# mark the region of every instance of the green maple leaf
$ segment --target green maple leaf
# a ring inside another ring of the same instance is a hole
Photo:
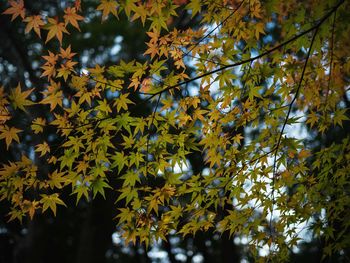
[[[91,186],[93,193],[93,197],[94,199],[98,192],[99,193],[104,197],[105,200],[105,194],[104,190],[105,188],[109,188],[112,189],[112,187],[108,185],[108,183],[104,180],[101,178],[99,178],[92,182]]]

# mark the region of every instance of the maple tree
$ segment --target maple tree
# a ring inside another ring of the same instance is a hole
[[[25,83],[0,89],[0,140],[4,141],[5,149],[19,152],[15,158],[1,164],[0,177],[0,200],[10,203],[9,220],[20,220],[50,211],[56,216],[58,206],[66,206],[61,196],[63,189],[69,189],[77,203],[90,200],[109,191],[116,191],[116,222],[126,242],[150,244],[153,240],[165,240],[172,231],[183,236],[209,231],[248,237],[252,254],[257,256],[258,250],[267,247],[269,252],[263,260],[287,261],[291,250],[300,244],[300,225],[306,225],[314,236],[324,239],[324,257],[343,252],[349,245],[349,129],[348,94],[350,67],[350,54],[347,48],[350,34],[349,3],[345,1],[231,1],[199,0],[185,1],[127,1],[101,0],[93,11],[101,15],[101,22],[125,16],[132,22],[140,22],[147,36],[142,59],[121,60],[112,65],[99,64],[82,70],[77,54],[66,38],[78,31],[84,22],[83,5],[80,1],[70,1],[55,18],[45,12],[29,13],[23,0],[9,2],[2,15],[10,15],[13,21],[21,20],[25,26],[24,34],[34,34],[43,41],[41,77],[46,83],[39,87],[26,87]],[[173,20],[186,11],[196,23],[185,29],[174,28]],[[27,136],[39,138],[34,146],[34,157],[20,147]],[[194,156],[202,160],[206,169],[188,171],[189,161]],[[335,132],[339,135],[330,142],[314,145],[309,142],[312,138],[326,138]],[[26,113],[36,107],[45,107],[47,112],[34,117]],[[307,129],[309,138],[300,138],[292,131],[297,127]],[[15,126],[15,115],[23,112],[27,125]],[[43,174],[38,162],[47,164],[49,171]],[[152,112],[136,113],[151,104]],[[53,133],[56,138],[54,144],[50,138]]]

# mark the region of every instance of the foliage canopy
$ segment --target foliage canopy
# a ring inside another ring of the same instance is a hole
[[[300,242],[300,225],[306,225],[314,235],[325,240],[325,257],[349,246],[350,208],[349,192],[350,150],[349,124],[350,28],[349,2],[336,0],[323,1],[227,0],[125,1],[99,0],[94,10],[84,10],[84,4],[77,0],[57,11],[61,16],[51,17],[48,9],[34,14],[27,10],[23,0],[10,1],[3,13],[16,22],[21,19],[23,34],[35,34],[42,43],[41,78],[47,83],[39,88],[26,83],[0,88],[0,138],[3,142],[3,151],[17,152],[16,158],[0,165],[0,199],[11,204],[10,220],[32,218],[38,213],[57,212],[57,207],[66,205],[59,195],[67,188],[78,202],[90,200],[109,191],[118,192],[116,220],[126,242],[145,242],[166,238],[170,232],[193,236],[199,231],[216,231],[249,237],[253,255],[260,248],[268,246],[270,257],[286,261],[290,250]],[[82,54],[76,54],[66,38],[77,31],[92,15],[100,14],[102,23],[109,18],[117,22],[120,15],[143,27],[147,40],[144,47],[144,57],[127,61],[121,60],[113,65],[97,64],[91,68],[82,68],[80,64]],[[176,28],[173,23],[184,13],[188,13],[193,21],[191,28]],[[198,158],[205,163],[205,170],[190,167],[189,158]],[[296,126],[307,131],[303,138],[295,132]],[[39,116],[35,109],[44,109]],[[40,169],[43,163],[48,170]]]

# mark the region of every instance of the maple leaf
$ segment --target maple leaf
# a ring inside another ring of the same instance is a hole
[[[45,25],[45,29],[49,31],[47,35],[47,38],[45,42],[46,43],[54,37],[55,37],[59,40],[60,44],[61,45],[62,45],[62,41],[63,33],[69,34],[69,33],[66,28],[64,23],[57,20],[53,18],[48,18],[48,24]]]
[[[26,111],[24,107],[27,106],[35,104],[31,101],[26,99],[34,89],[34,88],[23,92],[22,93],[20,84],[19,82],[16,88],[17,89],[12,90],[10,96],[9,96],[13,103],[14,108],[16,109],[18,108],[24,111]]]
[[[17,141],[19,144],[19,138],[17,134],[18,133],[22,131],[23,130],[18,129],[14,127],[11,127],[11,128],[6,125],[2,125],[4,126],[0,126],[0,139],[4,139],[5,137],[5,142],[8,150],[9,146],[13,140]]]
[[[109,13],[111,13],[115,16],[118,17],[117,11],[118,5],[116,1],[112,0],[101,0],[101,4],[97,7],[97,11],[98,10],[102,11],[102,21],[106,20],[108,17]]]
[[[97,64],[96,63],[95,68],[89,68],[88,70],[92,75],[97,77],[98,76],[104,73],[105,69],[105,67],[101,67],[99,66],[101,65]]]
[[[259,35],[261,34],[265,34],[264,28],[264,24],[262,23],[257,23],[255,26],[255,36],[258,41],[259,39]]]
[[[57,196],[60,196],[56,193],[50,195],[42,194],[41,197],[42,197],[40,201],[43,205],[42,212],[45,212],[49,207],[55,216],[56,216],[56,206],[57,204],[61,205],[66,206],[64,202]]]
[[[186,7],[186,9],[188,9],[192,11],[192,12],[191,16],[194,17],[197,13],[201,11],[201,4],[200,0],[192,0]]]
[[[152,60],[156,55],[157,55],[159,51],[159,47],[158,47],[157,43],[153,42],[150,42],[145,44],[149,47],[148,48],[144,53],[144,55],[150,54]]]
[[[114,104],[112,105],[117,107],[117,111],[119,112],[121,108],[125,110],[129,109],[128,108],[128,104],[136,104],[133,102],[129,99],[128,100],[129,93],[124,93],[126,94],[121,94],[119,98],[117,99],[116,100]]]
[[[143,82],[142,80],[140,91],[146,93],[150,91],[151,87],[151,82],[152,84],[151,78],[145,78],[144,80],[143,78]]]
[[[120,212],[116,217],[117,219],[118,217],[121,222],[127,221],[125,222],[131,222],[132,220],[135,216],[135,214],[128,208],[119,208]]]
[[[4,124],[6,121],[11,119],[11,116],[8,110],[5,105],[1,105],[1,102],[0,104],[0,124]]]
[[[61,91],[60,91],[50,94],[41,101],[40,100],[40,104],[50,104],[50,111],[53,111],[56,107],[57,105],[62,106],[62,98],[63,92]]]
[[[45,154],[50,152],[50,148],[48,144],[45,141],[44,143],[36,145],[36,149],[35,152],[39,152],[40,153],[40,157],[44,156]]]
[[[35,200],[34,201],[30,201],[26,200],[27,201],[25,205],[27,206],[27,208],[30,219],[33,219],[36,209],[38,209],[39,205],[39,202]]]
[[[55,54],[49,50],[48,49],[48,54],[50,55],[46,56],[42,56],[42,58],[44,58],[47,62],[45,64],[47,63],[53,65],[55,65],[57,61],[58,57],[58,56],[59,55]],[[62,50],[61,53],[62,55]]]
[[[25,33],[28,33],[33,29],[36,34],[41,38],[40,27],[44,25],[45,24],[40,15],[33,15],[35,16],[30,16],[25,18],[23,21],[28,23],[27,24],[25,29]]]
[[[52,53],[54,52],[48,51],[49,55],[47,56],[42,56],[47,62],[42,66],[40,67],[44,70],[40,77],[44,77],[47,76],[49,80],[56,75],[56,70],[55,66],[57,62],[58,58],[59,55]]]
[[[25,10],[23,0],[18,0],[20,1],[9,1],[9,2],[11,6],[2,13],[4,14],[12,15],[11,22],[19,16],[21,16],[23,20],[25,17]]]
[[[82,196],[84,196],[87,201],[89,198],[89,187],[84,184],[80,184],[82,185],[77,185],[75,189],[72,193],[73,194],[77,194],[77,198],[76,203],[77,205]]]
[[[61,75],[64,79],[66,81],[68,77],[71,73],[72,72],[74,72],[73,67],[78,62],[74,62],[70,60],[68,60],[63,64],[61,64],[61,68],[57,70],[58,74],[57,73],[57,77],[61,77]]]
[[[34,119],[32,123],[31,128],[35,134],[37,134],[43,132],[43,128],[46,124],[46,120],[42,118],[37,118],[35,119]]]
[[[44,64],[44,65],[40,67],[43,69],[43,72],[40,77],[44,77],[47,76],[49,80],[53,77],[56,76],[56,69],[54,65],[50,64]]]
[[[140,82],[138,78],[132,78],[130,83],[128,87],[129,88],[135,87],[134,88],[135,92],[138,88],[140,84]]]
[[[134,6],[134,7],[133,11],[135,12],[132,18],[131,17],[131,21],[133,21],[139,18],[140,18],[143,25],[144,27],[147,16],[147,12],[146,8],[145,8],[141,5],[137,6]]]
[[[79,24],[78,26],[78,21],[83,20],[84,18],[76,13],[76,9],[75,7],[71,8],[72,7],[67,7],[64,12],[65,12],[64,18],[65,22],[65,26],[67,26],[67,24],[70,24],[76,28],[80,31]]]
[[[240,145],[241,144],[241,140],[245,138],[239,133],[238,135],[237,133],[237,135],[233,137],[233,141],[238,144]]]
[[[49,181],[49,185],[51,189],[52,189],[56,188],[61,189],[64,184],[67,183],[67,179],[63,177],[66,174],[63,172],[59,172],[58,173],[57,168],[53,173],[49,175],[50,180]]]
[[[346,121],[350,119],[346,116],[346,113],[347,109],[339,109],[335,111],[333,120],[334,124],[334,125],[338,125],[342,127],[343,127],[343,121]]]
[[[98,194],[96,193],[100,193],[104,198],[105,200],[105,196],[104,189],[107,188],[113,189],[112,188],[112,187],[108,185],[108,184],[104,179],[100,178],[98,178],[98,179],[93,182],[92,182],[91,186],[93,191],[93,195],[94,197]]]
[[[72,59],[73,56],[77,54],[73,52],[71,52],[71,45],[70,45],[65,49],[64,50],[61,46],[60,48],[60,52],[59,56],[63,59]]]

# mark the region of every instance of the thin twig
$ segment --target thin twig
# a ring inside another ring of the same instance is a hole
[[[294,96],[290,104],[289,105],[288,111],[281,130],[280,133],[275,149],[274,158],[273,168],[272,181],[272,205],[269,225],[270,229],[270,233],[273,243],[274,241],[274,235],[272,226],[273,216],[275,201],[275,179],[277,167],[277,156],[280,144],[281,144],[282,137],[292,109],[294,103],[298,97],[300,90],[304,77],[306,69],[311,53],[312,49],[320,24],[318,24],[318,25],[315,29],[310,45],[305,61],[298,86]]]
[[[146,174],[148,170],[148,166],[149,162],[148,160],[149,150],[149,143],[151,135],[151,131],[157,110],[160,102],[161,94],[162,93],[160,93],[156,103],[155,108],[152,115],[151,123],[149,127],[148,132],[146,146],[146,165],[145,163],[146,170]]]
[[[334,36],[335,26],[336,16],[336,12],[335,10],[334,15],[332,27],[331,37],[330,50],[330,65],[329,76],[327,88],[325,102],[325,106],[327,107],[328,96],[329,94],[332,78],[333,66],[333,62],[334,44]]]

